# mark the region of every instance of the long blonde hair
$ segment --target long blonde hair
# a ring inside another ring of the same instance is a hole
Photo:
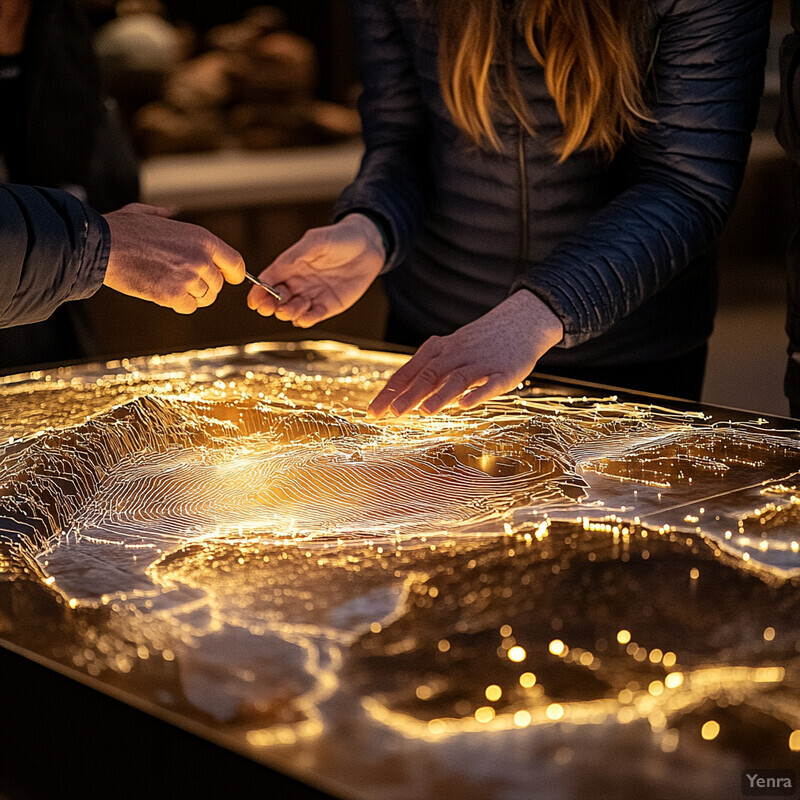
[[[504,0],[438,0],[438,19],[440,43],[439,74],[444,99],[458,126],[478,144],[488,143],[496,149],[502,149],[493,119],[499,106],[504,103],[532,135],[536,124],[523,97],[511,52],[513,28],[521,32],[532,55],[544,68],[546,82],[564,127],[564,134],[555,147],[561,161],[577,150],[596,148],[612,157],[629,135],[634,134],[648,117],[643,95],[643,76],[636,50],[636,26],[642,12],[641,3],[630,0],[516,0],[510,13]],[[502,71],[492,70],[492,61],[499,57],[503,65]]]

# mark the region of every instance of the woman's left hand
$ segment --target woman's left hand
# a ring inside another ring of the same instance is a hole
[[[444,337],[434,336],[423,343],[411,360],[395,372],[369,406],[367,414],[372,417],[381,417],[388,413],[401,416],[417,408],[424,414],[434,414],[456,398],[461,409],[471,408],[517,386],[531,371],[540,357],[560,341],[563,335],[562,323],[544,302],[524,288],[516,292],[485,315]]]

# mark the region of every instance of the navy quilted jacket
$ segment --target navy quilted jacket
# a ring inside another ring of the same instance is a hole
[[[528,288],[545,302],[564,323],[564,339],[539,365],[627,364],[679,355],[700,345],[710,333],[715,305],[715,282],[710,251],[732,208],[742,177],[762,86],[771,4],[766,0],[648,0],[644,5],[640,55],[653,122],[609,163],[593,152],[578,152],[559,165],[551,147],[562,128],[541,68],[520,40],[513,50],[524,93],[537,125],[535,138],[523,134],[513,118],[498,120],[503,152],[480,149],[454,126],[437,84],[437,32],[421,13],[417,0],[354,0],[364,87],[361,103],[366,151],[359,174],[338,200],[336,216],[364,208],[384,218],[392,234],[393,248],[384,279],[393,312],[421,338],[448,333],[488,311],[515,289]]]
[[[44,320],[65,301],[83,299],[94,294],[103,283],[110,247],[108,225],[101,215],[65,191],[9,184],[0,184],[0,328]]]

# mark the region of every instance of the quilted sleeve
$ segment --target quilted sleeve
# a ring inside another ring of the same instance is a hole
[[[528,267],[512,289],[527,288],[548,304],[564,324],[565,335],[560,347],[571,347],[604,332],[659,290],[694,259],[708,250],[722,229],[733,206],[741,182],[761,93],[771,5],[767,0],[675,0],[662,17],[651,77],[653,92],[651,107],[653,121],[629,147],[632,162],[623,191],[578,231],[561,242],[546,259]]]
[[[105,274],[110,246],[110,238],[107,223],[101,215],[65,191],[2,183],[0,187],[0,328],[36,322],[46,319],[63,302],[89,297],[99,289]]]

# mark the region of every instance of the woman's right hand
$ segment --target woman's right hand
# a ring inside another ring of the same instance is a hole
[[[342,312],[354,304],[364,293],[381,271],[386,257],[383,240],[375,223],[366,216],[352,212],[333,225],[309,230],[298,242],[283,253],[258,276],[276,289],[282,298],[279,302],[258,286],[254,286],[247,295],[248,306],[263,316],[275,315],[278,319],[292,322],[296,327],[306,328]]]

